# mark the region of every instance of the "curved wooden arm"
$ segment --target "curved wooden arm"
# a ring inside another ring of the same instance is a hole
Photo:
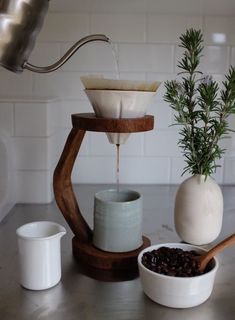
[[[89,241],[92,237],[92,231],[86,222],[81,213],[78,205],[76,199],[73,189],[71,179],[71,175],[74,164],[83,139],[86,131],[75,128],[73,128],[70,132],[68,137],[63,151],[59,161],[54,172],[53,180],[53,184],[55,199],[59,208],[74,234],[78,239],[85,242]]]
[[[64,217],[77,239],[83,242],[91,242],[92,236],[92,231],[81,214],[73,189],[71,179],[71,175],[74,164],[82,142],[86,131],[107,132],[117,132],[126,133],[146,131],[152,130],[154,125],[154,116],[147,115],[141,118],[134,118],[110,119],[97,117],[92,113],[84,113],[82,114],[76,114],[72,115],[72,121],[73,127],[67,139],[64,149],[54,172],[53,185],[56,202]]]

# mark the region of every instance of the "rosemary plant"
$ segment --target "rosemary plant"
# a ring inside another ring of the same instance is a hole
[[[227,74],[223,83],[223,88],[219,89],[217,82],[213,80],[211,76],[204,76],[202,72],[198,69],[203,49],[203,36],[201,30],[190,29],[180,36],[181,43],[179,46],[184,49],[183,57],[177,66],[183,71],[179,73],[181,81],[174,80],[165,82],[166,92],[164,96],[164,100],[169,103],[171,107],[175,112],[175,125],[180,125],[180,139],[178,143],[185,157],[186,165],[183,171],[182,175],[186,172],[208,176],[215,172],[219,165],[215,162],[221,158],[225,150],[219,145],[219,141],[226,136],[233,130],[229,128],[228,117],[235,112],[235,68],[231,66]]]

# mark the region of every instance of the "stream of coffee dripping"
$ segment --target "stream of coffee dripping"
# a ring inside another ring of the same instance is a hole
[[[120,182],[119,178],[120,174],[120,144],[116,144],[116,185],[118,193],[120,189]]]

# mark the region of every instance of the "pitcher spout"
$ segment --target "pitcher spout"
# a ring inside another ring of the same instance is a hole
[[[67,232],[66,229],[62,226],[60,226],[59,229],[59,231],[57,235],[60,237],[58,238],[62,238]]]

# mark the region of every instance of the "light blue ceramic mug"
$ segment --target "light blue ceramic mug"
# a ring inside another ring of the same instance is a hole
[[[126,252],[134,250],[138,248],[142,245],[142,219],[143,211],[142,196],[138,192],[130,190],[120,190],[110,189],[101,191],[95,194],[94,211],[94,221],[93,244],[99,249],[110,252]]]

